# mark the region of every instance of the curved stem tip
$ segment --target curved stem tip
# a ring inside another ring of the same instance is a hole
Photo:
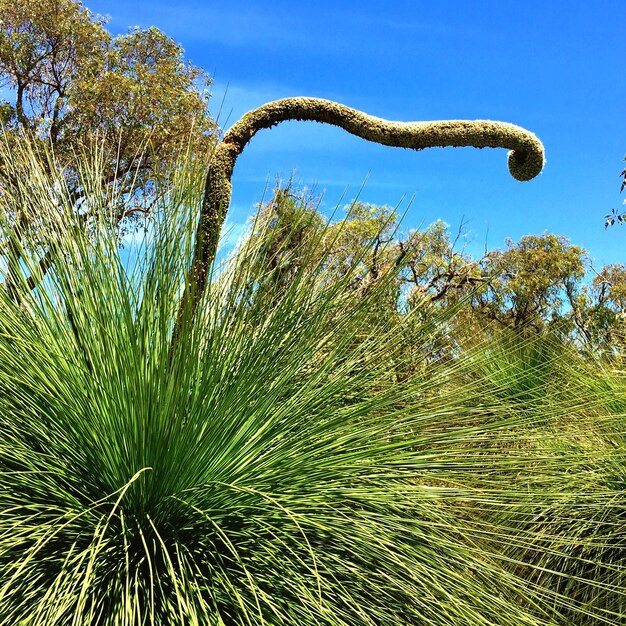
[[[215,258],[221,230],[230,203],[231,193],[231,180],[236,160],[249,142],[259,130],[272,127],[281,122],[293,120],[312,121],[334,125],[366,140],[389,146],[419,150],[431,147],[444,147],[509,148],[508,167],[512,176],[521,181],[530,180],[540,173],[544,164],[544,146],[533,133],[513,124],[483,120],[468,121],[462,120],[423,122],[400,122],[384,120],[329,100],[304,97],[294,97],[271,102],[247,113],[226,132],[215,150],[208,168],[203,201],[196,236],[194,255],[181,305],[181,319],[186,311],[192,319],[206,285],[208,271]]]

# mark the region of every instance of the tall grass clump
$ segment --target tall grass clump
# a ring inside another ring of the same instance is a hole
[[[304,224],[277,234],[260,220],[234,253],[210,264],[205,288],[186,300],[198,255],[196,232],[205,199],[201,169],[186,161],[173,168],[168,187],[154,198],[126,197],[103,185],[97,153],[76,168],[85,196],[78,210],[53,159],[18,143],[0,153],[0,211],[5,249],[5,288],[0,291],[0,626],[314,625],[554,626],[620,623],[624,616],[623,510],[625,397],[622,376],[596,367],[550,336],[521,337],[503,334],[446,360],[423,352],[424,364],[405,377],[403,325],[408,324],[415,342],[433,346],[445,320],[420,312],[421,327],[411,317],[377,315],[390,293],[386,277],[355,292],[352,271],[331,280],[327,271],[330,232],[317,227],[291,267],[289,253]],[[116,216],[133,202],[153,205],[147,229],[120,253]]]
[[[622,624],[626,618],[626,573],[624,521],[624,474],[626,467],[624,452],[624,401],[626,389],[623,375],[551,334],[497,333],[493,334],[488,346],[467,357],[473,364],[464,371],[476,391],[477,403],[493,407],[493,415],[510,415],[511,431],[500,430],[495,437],[487,436],[474,450],[486,460],[474,484],[483,495],[485,506],[471,504],[462,512],[473,524],[477,539],[503,568],[526,581],[526,585],[547,600],[551,598],[557,610],[553,623],[584,626]]]
[[[502,567],[455,505],[481,507],[484,503],[473,478],[484,463],[471,445],[512,426],[510,416],[488,414],[463,385],[453,385],[455,371],[433,364],[426,373],[397,386],[392,369],[397,360],[398,329],[371,322],[377,295],[375,288],[356,299],[349,293],[350,274],[340,281],[326,281],[322,261],[315,271],[299,272],[269,304],[264,295],[272,275],[263,262],[266,250],[249,243],[213,270],[193,320],[181,319],[180,303],[192,257],[201,186],[193,168],[183,165],[174,172],[172,189],[158,199],[144,244],[135,249],[132,264],[120,252],[112,215],[126,199],[97,186],[98,165],[85,163],[80,171],[87,194],[78,214],[54,165],[14,148],[2,158],[19,160],[23,175],[2,193],[4,230],[22,259],[12,265],[12,290],[0,290],[0,622],[1,626],[310,624],[355,625],[532,625],[553,623],[554,609],[515,574]],[[14,216],[23,214],[32,228],[16,232]],[[49,255],[44,277],[41,255]]]
[[[537,578],[542,586],[552,589],[570,600],[572,609],[567,614],[570,622],[586,624],[620,624],[626,622],[626,440],[624,435],[626,431],[626,387],[623,372],[612,370],[605,363],[590,359],[581,370],[570,392],[579,405],[570,409],[570,419],[561,421],[561,431],[570,434],[558,442],[563,460],[563,480],[569,487],[534,519],[531,525],[523,524],[521,536],[530,540],[520,557],[537,567]],[[578,457],[578,462],[571,463],[573,449]]]

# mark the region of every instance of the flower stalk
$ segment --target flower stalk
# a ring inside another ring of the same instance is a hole
[[[382,145],[420,150],[431,147],[444,147],[509,148],[508,163],[510,174],[519,181],[527,181],[539,174],[544,164],[544,147],[535,135],[521,127],[503,122],[480,120],[471,121],[461,120],[422,122],[398,122],[381,119],[332,101],[307,97],[292,97],[271,102],[247,113],[226,132],[214,152],[207,171],[204,196],[197,228],[194,254],[181,304],[178,327],[184,318],[193,320],[197,306],[206,287],[209,270],[216,256],[220,235],[230,203],[232,187],[231,180],[236,160],[257,132],[285,121],[314,121],[337,126],[356,136]]]

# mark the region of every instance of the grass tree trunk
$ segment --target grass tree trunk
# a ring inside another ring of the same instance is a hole
[[[542,170],[544,159],[543,146],[535,135],[518,126],[507,123],[481,120],[471,121],[397,122],[381,119],[332,101],[305,97],[294,97],[268,103],[246,114],[227,131],[216,148],[208,168],[204,197],[197,229],[194,254],[181,304],[180,313],[174,335],[176,337],[184,320],[192,321],[207,283],[209,271],[216,255],[220,234],[230,203],[232,186],[231,181],[235,163],[247,144],[259,130],[272,127],[281,122],[294,120],[313,121],[334,125],[366,140],[389,146],[419,150],[431,147],[447,147],[506,148],[510,150],[508,162],[511,175],[519,181],[531,180]]]

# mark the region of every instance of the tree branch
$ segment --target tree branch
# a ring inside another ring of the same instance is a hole
[[[18,81],[16,96],[16,105],[15,107],[17,119],[19,123],[22,127],[26,129],[30,128],[29,122],[25,114],[23,101],[24,97],[25,85],[20,81]]]

